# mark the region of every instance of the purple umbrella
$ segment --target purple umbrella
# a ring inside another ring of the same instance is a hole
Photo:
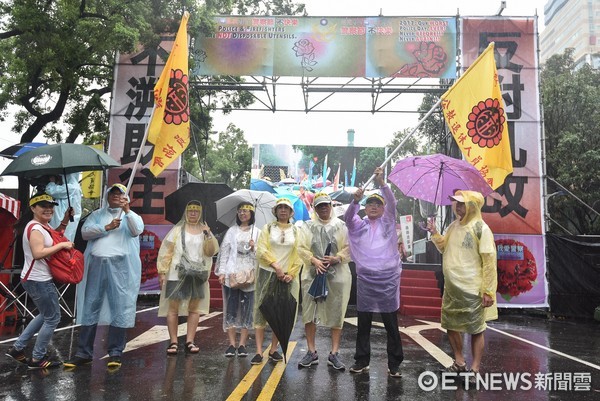
[[[408,157],[398,162],[393,169],[388,178],[393,183],[407,196],[423,200],[438,205],[450,205],[451,201],[448,197],[454,194],[455,190],[470,190],[480,192],[485,197],[494,191],[481,175],[478,170],[466,161],[439,154],[428,155]]]

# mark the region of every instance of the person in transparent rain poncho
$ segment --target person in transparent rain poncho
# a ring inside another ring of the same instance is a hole
[[[81,203],[82,195],[82,191],[78,180],[79,173],[66,174],[66,183],[63,182],[64,176],[49,176],[49,182],[45,188],[45,192],[53,197],[58,204],[55,208],[55,214],[50,222],[50,226],[57,230],[64,229],[64,235],[70,242],[74,240],[79,221],[81,217],[82,209]],[[73,210],[73,221],[66,226],[62,224],[62,217],[70,206]]]
[[[201,220],[202,212],[202,206],[200,202],[195,200],[189,202],[179,223],[174,226],[165,237],[160,248],[157,261],[157,267],[161,291],[158,314],[159,317],[166,317],[169,336],[169,344],[166,351],[167,355],[176,355],[178,351],[178,326],[179,316],[187,316],[186,340],[184,350],[188,354],[195,354],[199,352],[199,348],[194,342],[200,315],[209,313],[210,291],[208,279],[212,264],[212,258],[219,250],[218,242],[212,234],[207,224]],[[198,267],[199,272],[192,274],[185,274],[181,262],[186,258]]]
[[[135,326],[136,302],[140,287],[141,273],[140,244],[139,235],[145,230],[142,218],[131,210],[126,192],[126,187],[121,184],[114,184],[107,190],[107,200],[102,208],[90,213],[81,229],[83,239],[88,241],[84,255],[85,263],[84,277],[77,287],[77,323],[81,324],[77,351],[74,358],[64,363],[65,367],[71,368],[92,362],[97,325],[109,325],[107,347],[109,357],[107,365],[109,369],[118,369],[121,365],[121,356],[126,345],[126,335],[127,329]]]
[[[255,208],[250,202],[242,202],[237,206],[236,226],[229,228],[222,242],[218,258],[215,267],[215,272],[223,289],[223,308],[224,312],[223,329],[227,332],[230,345],[225,352],[225,356],[230,357],[237,355],[242,358],[247,356],[246,344],[249,330],[254,326],[252,317],[254,304],[254,282],[237,288],[231,288],[229,276],[239,271],[255,270],[257,266],[256,253],[256,243],[260,231],[254,227],[255,217]],[[236,330],[240,331],[239,347],[236,347]]]
[[[471,334],[471,344],[472,358],[471,371],[478,374],[484,351],[484,332],[486,328],[486,321],[498,319],[498,312],[496,302],[497,270],[496,248],[492,232],[482,218],[480,210],[484,203],[484,197],[480,193],[473,191],[457,191],[451,198],[453,211],[457,219],[452,222],[443,236],[438,233],[433,220],[429,220],[427,228],[432,234],[431,240],[443,256],[444,291],[441,315],[441,326],[447,330],[449,341],[454,354],[454,362],[446,371],[459,373],[467,371],[466,363],[463,353],[463,342],[462,333]]]
[[[261,364],[263,360],[262,352],[263,348],[264,333],[267,322],[259,308],[269,291],[271,280],[279,280],[290,284],[289,291],[296,300],[299,294],[299,280],[298,276],[302,263],[297,251],[300,239],[299,229],[290,222],[294,214],[293,208],[290,199],[280,197],[272,211],[277,221],[268,224],[262,229],[258,239],[257,250],[258,267],[256,273],[254,312],[253,316],[254,322],[256,346],[256,355],[251,359],[251,364]],[[277,350],[279,341],[273,333],[269,355],[269,359],[274,362],[283,362],[283,357]]]
[[[345,366],[341,361],[338,354],[343,323],[351,291],[352,277],[348,263],[350,259],[347,229],[344,222],[336,217],[333,211],[331,198],[326,193],[317,193],[313,201],[314,211],[310,221],[306,221],[302,226],[303,239],[298,252],[305,263],[301,276],[302,297],[303,301],[302,318],[305,328],[308,350],[305,356],[299,363],[299,367],[308,367],[318,363],[318,356],[315,341],[317,325],[330,328],[332,347],[327,360],[328,365],[337,370],[344,370]],[[325,274],[328,291],[325,300],[316,300],[309,294],[309,290],[317,274]]]

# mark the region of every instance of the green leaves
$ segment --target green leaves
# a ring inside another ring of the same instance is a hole
[[[562,54],[552,56],[546,63],[541,74],[541,90],[543,102],[545,134],[546,138],[546,162],[547,174],[569,190],[589,206],[600,206],[596,201],[600,198],[600,179],[597,172],[600,165],[600,149],[597,144],[600,143],[600,113],[597,106],[600,101],[600,72],[585,65],[575,70],[572,58],[572,49],[568,49]],[[548,201],[549,214],[556,220],[574,234],[600,234],[600,218],[571,195],[552,198]],[[552,193],[560,189],[548,181],[548,192]],[[562,228],[551,224],[551,231],[563,233]]]

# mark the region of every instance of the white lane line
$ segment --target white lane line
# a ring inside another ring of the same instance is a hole
[[[492,327],[488,326],[488,329],[492,330],[512,338],[534,346],[545,350],[549,352],[553,353],[580,363],[600,371],[600,366],[586,361],[559,351],[550,348],[522,338],[517,336]]]
[[[553,349],[545,346],[523,338],[517,336],[501,330],[492,327],[488,325],[488,329],[504,335],[514,339],[528,344],[547,351],[585,365],[595,369],[600,370],[600,366],[570,355]],[[433,324],[435,323],[424,320],[417,319],[417,321],[428,324]],[[440,330],[444,331],[440,326]]]

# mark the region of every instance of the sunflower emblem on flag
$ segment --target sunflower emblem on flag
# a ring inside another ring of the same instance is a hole
[[[504,127],[504,123],[506,119],[504,110],[498,99],[489,98],[484,101],[480,101],[477,105],[473,107],[471,112],[468,116],[468,121],[466,125],[467,133],[471,138],[472,142],[482,148],[492,148],[501,142]]]
[[[168,94],[166,100],[164,118],[165,123],[179,125],[189,121],[188,82],[189,80],[187,75],[180,69],[171,70]]]

